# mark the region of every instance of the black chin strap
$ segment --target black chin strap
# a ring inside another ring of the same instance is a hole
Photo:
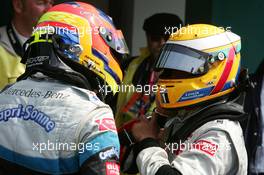
[[[16,35],[11,23],[8,23],[7,28],[6,26],[6,31],[10,42],[13,48],[17,55],[20,55],[18,56],[22,57],[24,53],[22,45],[21,45],[19,40],[17,36],[18,35]]]

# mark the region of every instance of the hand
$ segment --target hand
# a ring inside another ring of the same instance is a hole
[[[146,138],[152,138],[157,139],[159,134],[159,130],[160,130],[157,124],[156,119],[154,116],[149,120],[144,117],[146,116],[144,116],[140,117],[140,121],[133,125],[132,130],[132,134],[135,138],[137,142],[142,140]]]

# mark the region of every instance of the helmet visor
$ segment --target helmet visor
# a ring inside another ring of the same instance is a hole
[[[166,43],[162,49],[162,50],[156,62],[155,67],[157,69],[168,69],[177,70],[189,73],[194,75],[198,75],[206,73],[208,70],[208,60],[210,56],[208,53],[206,53],[184,46],[176,44],[168,43]]]
[[[112,31],[106,28],[102,27],[100,27],[99,30],[101,36],[107,44],[110,47],[117,52],[121,54],[129,54],[129,50],[125,41],[123,34],[121,30]]]
[[[117,38],[115,43],[116,43],[117,52],[124,54],[129,54],[129,50],[125,41],[123,34],[121,30],[117,30],[117,34],[116,32]],[[118,48],[119,46],[119,50]]]

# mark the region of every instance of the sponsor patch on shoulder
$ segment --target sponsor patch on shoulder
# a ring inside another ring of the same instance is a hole
[[[106,168],[106,175],[119,175],[120,173],[120,169],[119,165],[115,162],[105,162]]]
[[[200,140],[196,141],[192,146],[192,150],[193,149],[199,150],[211,156],[214,156],[217,151],[219,147],[218,144],[205,140]]]
[[[112,131],[116,132],[116,127],[115,122],[113,118],[101,118],[94,121],[98,124],[98,127],[99,131]]]

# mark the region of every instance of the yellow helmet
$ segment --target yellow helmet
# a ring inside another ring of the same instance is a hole
[[[226,31],[223,29],[212,25],[202,24],[194,24],[182,28],[170,36],[169,40],[165,44],[155,65],[156,69],[162,72],[161,73],[158,81],[159,89],[157,96],[157,104],[162,108],[180,108],[200,104],[226,95],[234,91],[240,70],[240,54],[241,44],[240,37],[230,31]]]
[[[108,85],[113,93],[117,92],[118,86],[122,81],[123,77],[122,71],[119,64],[122,60],[124,54],[128,54],[128,49],[121,31],[116,29],[111,18],[101,11],[93,6],[92,5],[80,2],[65,2],[67,3],[60,4],[53,7],[41,17],[34,31],[29,43],[31,50],[39,50],[41,53],[41,49],[36,49],[37,46],[42,43],[51,43],[56,52],[55,51],[56,56],[73,69],[83,75],[87,71],[92,72],[89,78],[100,77],[100,80],[104,80]],[[30,64],[27,60],[27,67],[32,67],[36,65]],[[35,57],[41,54],[36,52]],[[56,66],[56,63],[51,66]]]

